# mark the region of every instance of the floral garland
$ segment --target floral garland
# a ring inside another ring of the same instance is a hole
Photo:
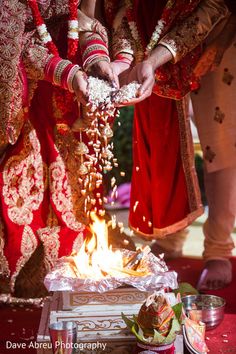
[[[75,56],[77,52],[79,41],[79,35],[78,28],[79,30],[78,19],[78,8],[79,0],[69,0],[68,6],[69,6],[68,32],[67,37],[68,40],[67,57],[71,62],[75,62]],[[41,40],[47,47],[52,55],[59,58],[59,53],[58,49],[54,43],[51,36],[41,15],[38,4],[37,0],[27,0],[29,6],[32,12],[33,17],[39,36]],[[62,90],[61,87],[55,87],[54,89],[58,107],[63,115],[67,112],[67,108],[73,103],[73,96],[70,92]]]
[[[78,47],[79,36],[78,31],[79,26],[78,25],[78,16],[77,12],[78,4],[78,0],[69,0],[69,9],[68,32],[68,47],[67,58],[72,61],[77,51]],[[54,56],[59,56],[58,50],[56,46],[53,42],[52,38],[48,31],[45,23],[40,13],[38,5],[37,0],[28,0],[28,4],[32,12],[35,24],[39,35],[41,40],[48,48],[51,54],[56,55]]]
[[[149,55],[163,35],[167,25],[169,21],[171,7],[175,4],[173,0],[168,0],[161,17],[158,21],[150,40],[148,44],[145,49],[145,44],[144,40],[141,35],[136,22],[135,19],[133,5],[133,0],[126,0],[126,15],[132,36],[136,44],[137,51],[136,55],[137,61],[142,60],[144,51],[145,53],[145,57]]]

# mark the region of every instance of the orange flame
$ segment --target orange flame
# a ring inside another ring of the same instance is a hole
[[[101,220],[94,214],[96,213],[91,213],[92,223],[91,228],[92,232],[92,236],[90,240],[85,240],[80,250],[74,258],[74,262],[77,268],[79,276],[82,278],[89,278],[98,279],[107,275],[111,275],[113,276],[117,275],[117,269],[123,269],[123,259],[122,254],[119,250],[113,251],[111,245],[109,248],[108,241],[108,228],[106,224],[105,220]],[[119,276],[121,275],[119,271]]]

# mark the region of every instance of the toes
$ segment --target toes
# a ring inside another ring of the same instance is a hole
[[[232,269],[231,262],[228,260],[211,260],[207,262],[206,261],[205,267],[202,272],[198,282],[197,289],[200,291],[210,290],[214,290],[223,288],[232,281]]]
[[[212,280],[208,280],[207,283],[207,288],[211,290],[216,290],[221,288],[225,286],[225,283],[223,281],[216,279]]]

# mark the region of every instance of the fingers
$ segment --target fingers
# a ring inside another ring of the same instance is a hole
[[[142,101],[148,97],[149,97],[152,91],[147,90],[144,94],[138,97],[125,102],[119,103],[118,102],[115,106],[118,108],[124,107],[127,106],[132,106]]]
[[[78,71],[75,75],[73,79],[72,86],[74,90],[77,100],[80,102],[84,105],[86,105],[88,101],[87,88],[88,87],[87,76],[84,72],[80,71]]]
[[[77,99],[82,105],[86,105],[88,102],[88,96],[84,94],[82,95],[78,94],[80,95],[76,95]]]
[[[107,66],[108,67],[103,67],[103,66],[99,68],[99,72],[100,78],[104,79],[110,82],[111,83],[115,80],[114,78],[114,74],[111,68]]]
[[[115,74],[111,68],[109,68],[108,72],[106,74],[105,78],[113,87],[118,89],[119,87],[119,79],[117,75]]]
[[[118,86],[119,88],[119,81],[118,77],[114,72],[111,66],[111,64],[106,61],[100,61],[92,66],[89,72],[89,74],[90,74],[103,80],[104,80],[108,81],[111,85],[117,88]]]
[[[151,76],[150,76],[146,78],[145,77],[142,83],[142,85],[139,90],[139,96],[143,96],[147,97],[151,94],[154,83],[154,78]]]

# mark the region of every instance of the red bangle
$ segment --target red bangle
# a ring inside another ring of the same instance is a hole
[[[115,58],[115,61],[125,62],[126,63],[131,64],[133,60],[134,59],[131,59],[127,57],[121,53],[118,53]]]
[[[90,39],[92,40],[88,40],[86,44],[81,47],[82,49],[82,51],[88,48],[93,45],[101,45],[105,47],[106,49],[107,47],[107,46],[102,40],[98,39]]]
[[[89,53],[85,56],[84,55],[83,60],[84,62],[92,56],[97,55],[102,55],[109,56],[106,54],[108,53],[104,51],[99,49],[95,49],[97,50],[94,50]]]
[[[81,68],[77,65],[73,64],[67,60],[64,60],[57,56],[53,56],[53,57],[49,59],[46,65],[44,70],[45,74],[45,80],[50,82],[55,85],[59,86],[65,89],[72,91],[71,85],[71,81],[72,81],[74,74]]]
[[[96,36],[93,32],[93,34],[91,34],[87,40],[86,44],[80,49],[82,49],[82,53],[83,67],[86,69],[96,58],[96,61],[100,57],[106,58],[104,59],[108,61],[109,61],[109,54],[108,49],[106,43],[102,40],[100,36]]]
[[[109,56],[105,53],[98,55],[97,54],[89,56],[86,60],[86,61],[83,62],[83,67],[85,70],[86,71],[91,64],[96,61],[105,60],[108,62],[110,62],[110,60]]]
[[[51,82],[51,83],[53,82],[53,78],[55,70],[55,69],[58,64],[62,59],[61,58],[57,56],[53,56],[47,63],[44,70],[45,76],[45,80]]]
[[[68,89],[68,85],[67,82],[68,76],[71,70],[74,66],[74,64],[69,64],[63,71],[61,77],[61,87],[64,89]]]

